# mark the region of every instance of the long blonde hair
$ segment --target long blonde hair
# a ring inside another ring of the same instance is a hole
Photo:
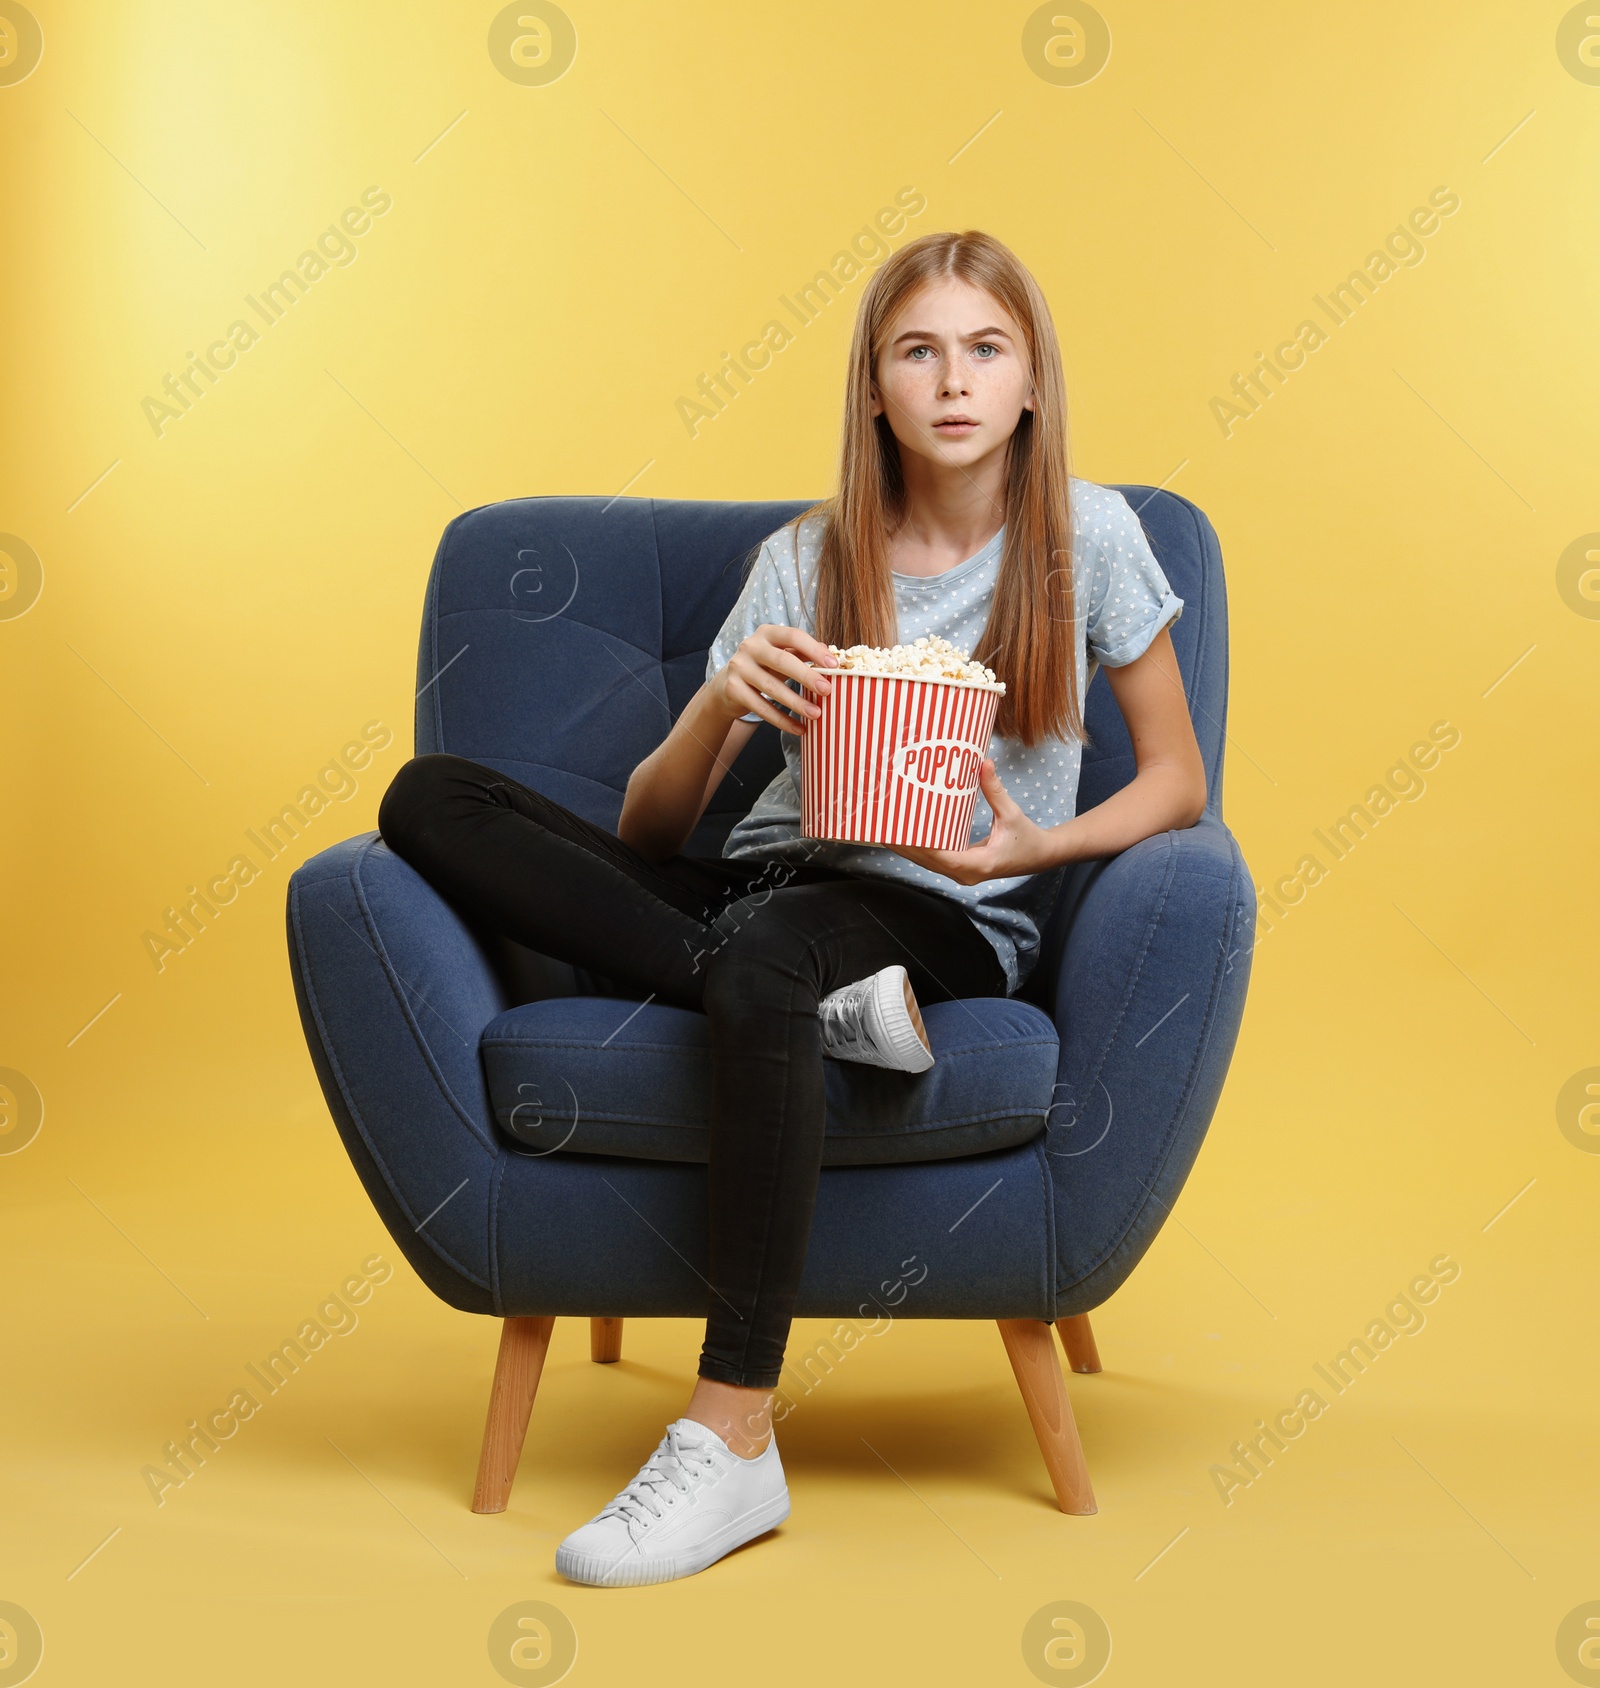
[[[1084,739],[1074,642],[1076,616],[1065,394],[1059,347],[1047,302],[1030,273],[1005,245],[979,230],[928,234],[900,249],[876,272],[861,298],[854,326],[845,396],[838,492],[794,517],[797,559],[799,524],[813,514],[825,517],[812,618],[816,638],[843,647],[857,643],[885,646],[899,642],[887,540],[907,514],[899,448],[885,416],[873,417],[871,403],[878,358],[900,308],[927,282],[954,276],[991,295],[1022,330],[1035,407],[1023,411],[1008,445],[1003,547],[990,616],[973,658],[990,666],[1007,685],[994,730],[1032,747],[1043,737]]]

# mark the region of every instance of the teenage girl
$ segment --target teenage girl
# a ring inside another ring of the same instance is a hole
[[[788,1517],[788,1494],[770,1413],[806,1253],[824,1141],[824,1054],[917,1072],[933,1062],[917,1004],[1014,993],[1029,971],[1066,863],[1115,854],[1151,834],[1195,824],[1206,805],[1205,777],[1168,629],[1183,611],[1123,496],[1069,476],[1061,354],[1039,286],[1009,249],[981,232],[928,234],[894,253],[865,288],[855,324],[845,398],[839,492],[769,537],[708,657],[707,679],[661,744],[631,775],[615,835],[488,767],[444,753],[415,758],[400,770],[380,805],[381,836],[465,914],[630,991],[707,1014],[711,1049],[708,1323],[692,1396],[636,1478],[557,1549],[557,1570],[580,1583],[654,1584],[698,1571]],[[831,645],[887,645],[939,633],[1006,681],[969,847],[954,851],[821,842],[800,837],[798,734],[830,689]],[[786,767],[713,859],[679,854],[735,757],[762,721],[783,733]],[[1102,665],[1133,740],[1137,777],[1104,803],[1076,816],[1084,691]]]

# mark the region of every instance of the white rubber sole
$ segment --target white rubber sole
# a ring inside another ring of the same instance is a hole
[[[927,1071],[934,1064],[935,1060],[917,1004],[904,968],[898,968],[899,977],[897,981],[902,997],[910,1030],[910,1038],[899,1052],[905,1064],[902,1070],[913,1072]]]
[[[825,1036],[823,1054],[838,1059],[911,1073],[922,1073],[936,1063],[905,967],[895,964],[873,977],[873,989],[864,1007],[874,1033],[870,1040],[882,1058],[869,1060],[857,1049],[830,1046]]]
[[[554,1564],[558,1573],[572,1581],[597,1587],[640,1586],[662,1583],[698,1573],[738,1547],[782,1523],[790,1514],[790,1501],[786,1486],[783,1493],[736,1519],[690,1552],[655,1557],[630,1554],[619,1560],[557,1548]]]

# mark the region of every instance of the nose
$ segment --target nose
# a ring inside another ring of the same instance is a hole
[[[966,393],[970,390],[966,377],[965,364],[957,360],[946,362],[939,387],[940,398],[947,398]]]

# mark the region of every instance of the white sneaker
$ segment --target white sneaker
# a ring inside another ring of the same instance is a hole
[[[596,1517],[568,1536],[556,1550],[556,1571],[573,1581],[599,1586],[635,1586],[663,1582],[700,1572],[737,1546],[775,1527],[790,1515],[789,1496],[774,1437],[756,1459],[741,1459],[710,1427],[682,1417],[668,1426],[662,1441],[636,1477]]]
[[[915,1073],[930,1069],[935,1060],[905,967],[895,964],[861,981],[830,993],[819,1004],[825,1056]]]

